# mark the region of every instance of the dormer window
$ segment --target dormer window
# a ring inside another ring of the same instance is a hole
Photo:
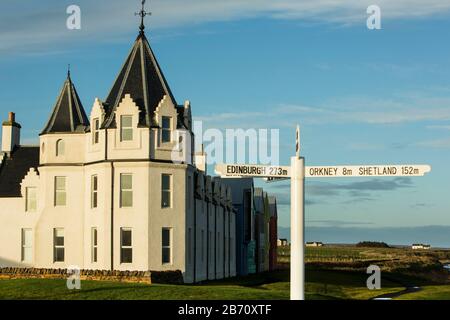
[[[121,117],[121,141],[132,141],[133,139],[132,117],[131,115],[124,115],[122,116]]]
[[[57,141],[56,146],[56,156],[58,157],[64,155],[65,151],[65,145],[64,141],[60,139],[60,140]]]
[[[93,144],[98,144],[99,142],[99,120],[100,119],[96,118],[93,120],[92,133]]]
[[[172,130],[171,125],[172,120],[171,117],[169,117],[163,116],[162,119],[162,143],[170,143],[171,141],[171,134]]]

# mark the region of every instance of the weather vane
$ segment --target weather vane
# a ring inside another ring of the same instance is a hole
[[[141,18],[140,32],[143,33],[144,33],[145,26],[144,23],[144,19],[147,15],[151,15],[151,12],[146,12],[145,9],[145,4],[146,0],[142,0],[142,8],[140,12],[135,13],[135,15],[140,16]]]

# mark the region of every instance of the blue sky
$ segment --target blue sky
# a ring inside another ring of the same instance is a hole
[[[153,16],[146,19],[148,37],[178,102],[191,101],[195,118],[204,120],[207,127],[222,128],[280,128],[280,161],[287,164],[295,148],[293,139],[297,122],[302,126],[303,151],[308,165],[411,163],[432,165],[434,171],[426,177],[409,179],[317,180],[307,181],[307,226],[376,228],[395,227],[450,226],[449,170],[450,142],[450,2],[441,0],[419,1],[414,0],[378,1],[382,11],[382,30],[369,31],[366,27],[366,9],[371,1],[236,0],[232,1],[154,0],[149,3]],[[72,76],[85,108],[89,113],[95,97],[105,98],[136,36],[139,20],[133,15],[140,7],[140,1],[38,1],[21,1],[3,0],[0,5],[0,112],[4,119],[8,111],[15,111],[22,126],[22,138],[25,143],[36,143],[38,134],[47,120],[66,75],[67,63],[72,64]],[[285,182],[267,185],[257,182],[279,197],[281,226],[289,226],[289,186]],[[78,3],[82,13],[82,30],[66,30],[66,6]]]

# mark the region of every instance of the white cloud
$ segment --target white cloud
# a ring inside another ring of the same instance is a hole
[[[89,1],[85,0],[78,0],[77,5],[81,6],[82,18],[82,31],[69,31],[65,28],[67,3],[61,1],[41,0],[38,5],[33,0],[19,1],[2,1],[0,12],[0,51],[15,49],[46,48],[47,44],[57,42],[67,42],[95,40],[112,41],[122,38],[125,34],[137,29],[138,19],[132,14],[139,9],[140,1],[106,0]],[[305,22],[331,23],[341,25],[353,25],[360,22],[364,27],[367,18],[366,9],[369,5],[373,4],[373,0],[248,0],[153,0],[147,6],[153,13],[146,24],[151,28],[163,28],[205,23],[205,22],[241,19],[252,17],[265,17],[277,19],[301,20]],[[408,19],[450,14],[450,4],[449,0],[378,0],[377,4],[382,8],[382,19]]]
[[[442,149],[450,149],[450,138],[446,138],[442,139],[438,139],[420,142],[416,144],[416,146],[421,147],[427,148]]]
[[[421,95],[417,93],[413,95],[405,94],[401,96],[396,96],[389,99],[382,99],[367,97],[349,97],[330,99],[317,106],[311,106],[287,104],[282,104],[270,108],[270,117],[267,116],[267,112],[259,112],[237,113],[230,112],[204,117],[199,116],[196,120],[204,120],[209,127],[225,127],[232,120],[233,127],[244,128],[253,127],[268,127],[272,128],[293,127],[298,119],[302,119],[302,124],[319,125],[331,123],[340,124],[352,123],[356,124],[387,125],[414,123],[425,121],[430,122],[450,121],[450,97],[434,98],[425,93]],[[433,127],[448,128],[448,126],[436,126],[429,125],[428,128]],[[362,146],[353,146],[357,149]]]
[[[426,127],[429,129],[433,129],[444,130],[450,130],[450,125],[431,125]]]

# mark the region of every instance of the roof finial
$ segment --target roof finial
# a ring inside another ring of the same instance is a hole
[[[139,30],[140,28],[140,34],[144,34],[145,25],[144,24],[144,19],[147,15],[151,15],[151,12],[146,12],[145,9],[145,4],[146,0],[142,0],[142,8],[140,12],[134,14],[141,17],[141,24]]]
[[[69,79],[70,77],[70,64],[68,64],[68,68],[67,75]]]

